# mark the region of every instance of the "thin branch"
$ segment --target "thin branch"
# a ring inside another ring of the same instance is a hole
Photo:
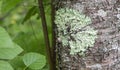
[[[52,60],[53,62],[52,58],[51,54],[52,56],[51,52],[49,40],[47,27],[45,15],[43,4],[43,1],[42,0],[38,0],[39,10],[40,8],[40,12],[41,16],[40,14],[42,23],[43,30],[45,41],[46,47],[47,57],[49,65],[50,70],[54,70],[53,67],[53,65]]]
[[[54,66],[53,64],[54,68],[54,70],[56,70],[56,51],[55,53],[56,48],[55,45],[56,47],[56,42],[55,29],[55,22],[54,24],[55,16],[55,5],[54,4],[55,0],[51,0],[51,19],[52,31],[52,56],[54,60],[53,61]]]

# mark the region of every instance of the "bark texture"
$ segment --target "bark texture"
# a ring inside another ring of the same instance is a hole
[[[66,0],[67,1],[63,0],[60,1],[56,4],[60,6],[58,7],[68,7],[73,8],[80,11],[81,12],[88,16],[92,19],[92,27],[94,27],[97,31],[98,29],[98,37],[95,42],[94,47],[90,48],[85,52],[86,56],[84,57],[82,57],[78,55],[70,55],[70,48],[68,47],[64,47],[56,40],[57,45],[56,45],[58,57],[57,58],[58,62],[58,66],[59,70],[120,70],[120,0]],[[57,32],[56,33],[57,35]]]

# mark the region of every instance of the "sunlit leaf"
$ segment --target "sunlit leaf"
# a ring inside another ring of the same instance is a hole
[[[14,70],[10,64],[8,62],[4,61],[0,61],[0,70]]]
[[[24,64],[28,67],[32,69],[41,69],[45,66],[46,62],[45,56],[42,55],[37,53],[28,53],[24,55],[23,58]]]
[[[13,59],[14,58],[24,50],[19,46],[20,45],[14,44],[14,48],[4,48],[0,49],[0,59]]]
[[[10,37],[7,32],[6,32],[4,28],[0,27],[0,48],[13,48],[14,45]]]

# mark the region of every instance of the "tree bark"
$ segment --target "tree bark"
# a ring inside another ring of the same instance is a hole
[[[98,29],[98,37],[95,42],[94,47],[89,48],[85,53],[87,55],[84,57],[82,57],[78,55],[70,55],[69,52],[69,48],[67,47],[63,47],[61,43],[60,45],[56,38],[56,45],[58,65],[58,70],[120,70],[120,0],[60,0],[60,1],[56,3],[56,9],[59,9],[61,7],[68,7],[73,8],[77,10],[78,10],[83,13],[87,16],[89,16],[92,20],[92,27],[94,27],[97,31]],[[57,27],[56,30],[56,35],[58,34],[57,31]],[[67,62],[66,60],[67,58]]]

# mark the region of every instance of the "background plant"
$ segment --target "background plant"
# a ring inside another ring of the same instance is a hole
[[[0,65],[0,70],[35,70],[48,70],[48,64],[46,61],[46,55],[44,37],[42,29],[41,20],[40,20],[41,18],[39,14],[38,1],[36,0],[28,0],[30,1],[22,0],[0,0],[0,31],[2,31],[0,34],[0,48],[6,48],[5,50],[1,49],[4,52],[0,53],[0,60],[1,58]],[[50,0],[44,0],[43,3],[45,10],[45,14],[47,23],[48,31],[48,35],[51,41],[51,34],[51,17],[50,13],[51,9],[50,4]],[[3,43],[1,39],[1,38],[5,39],[7,41]],[[11,49],[15,51],[13,51],[10,53],[8,49],[9,49],[9,46],[11,51]],[[12,45],[9,44],[11,43],[7,40],[10,40],[12,44],[13,42],[14,44],[14,46]],[[6,67],[5,69],[1,67],[4,67],[4,65],[7,65],[8,69]],[[8,45],[8,47],[3,46],[5,45]],[[5,35],[1,36],[2,34],[6,34]],[[39,62],[37,65],[36,62]],[[17,47],[18,47],[20,48],[17,49]],[[11,48],[14,47],[16,47],[15,48]],[[4,36],[4,38],[2,37]],[[12,58],[9,58],[10,57]]]

